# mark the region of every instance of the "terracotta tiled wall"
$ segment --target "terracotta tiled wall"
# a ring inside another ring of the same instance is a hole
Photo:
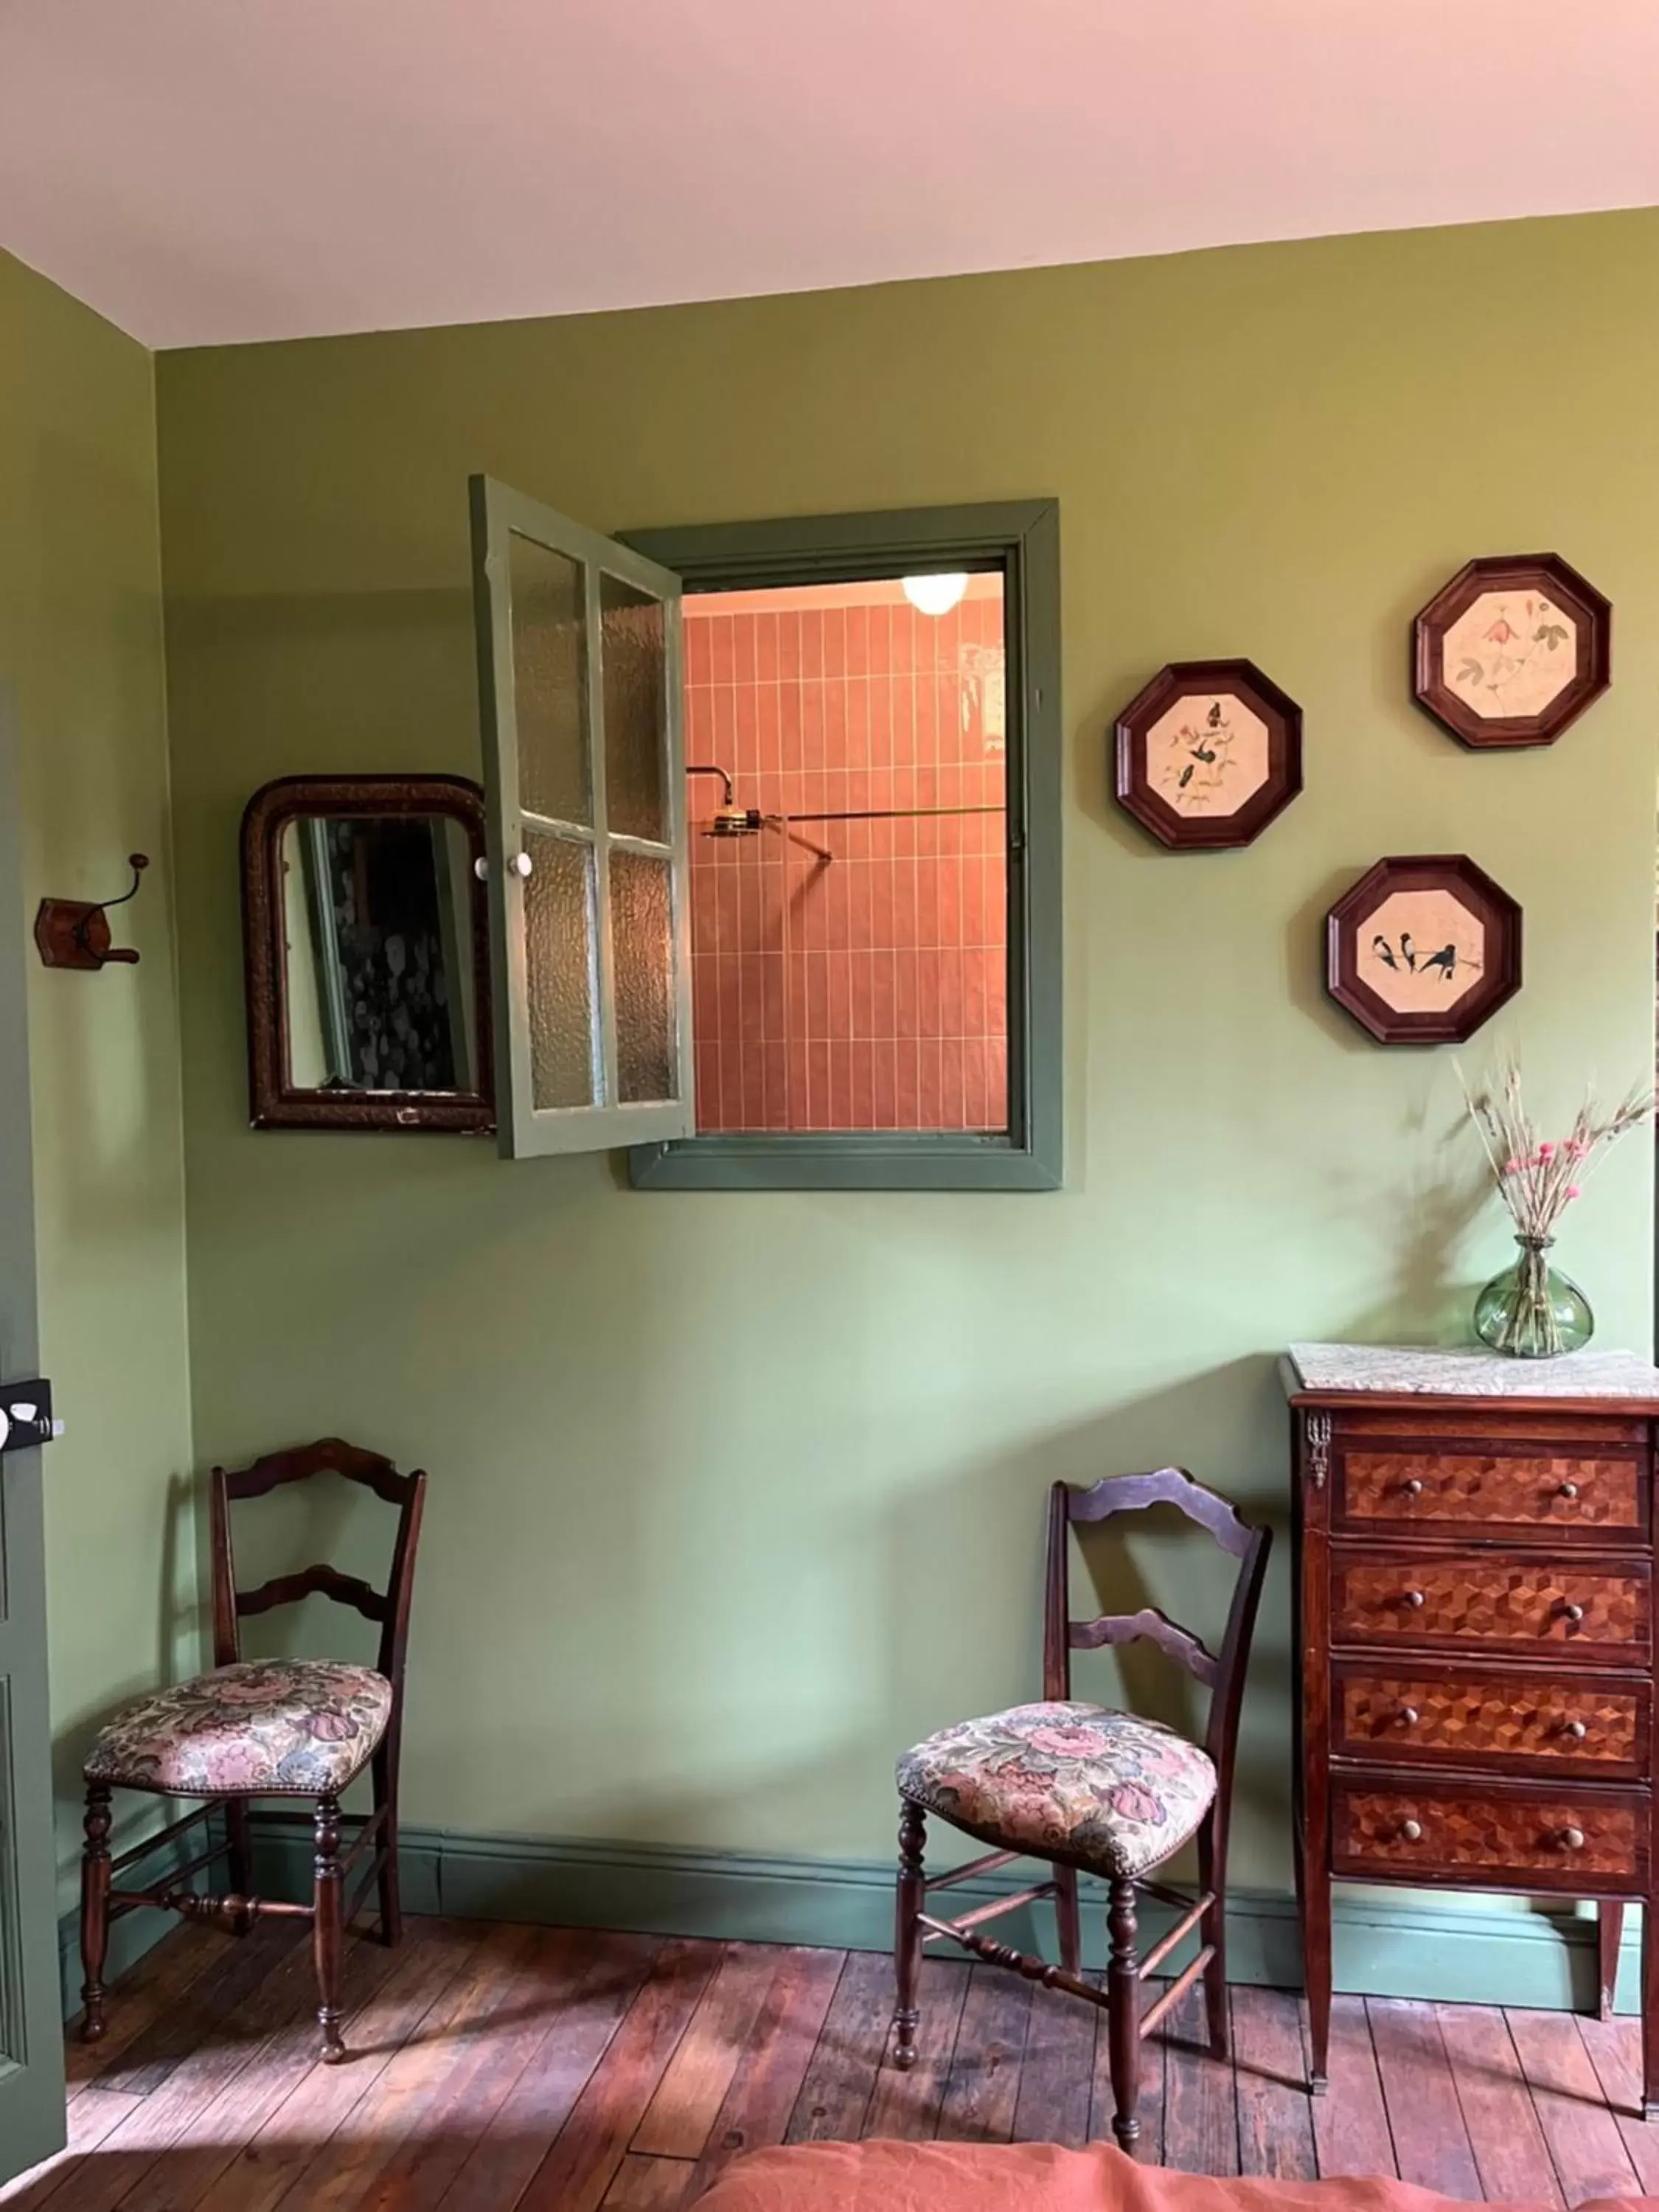
[[[729,843],[696,836],[720,799],[714,778],[691,778],[693,958],[698,1125],[706,1131],[795,1128],[999,1129],[1006,1126],[1006,900],[1000,597],[970,597],[942,618],[921,616],[891,586],[873,604],[847,604],[845,593],[744,595],[733,612],[709,598],[687,605],[688,757],[730,769],[738,805],[792,816],[843,809],[991,805],[996,813],[800,826],[836,856],[826,865],[770,832]]]

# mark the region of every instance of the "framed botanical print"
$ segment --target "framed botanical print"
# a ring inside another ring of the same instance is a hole
[[[1175,849],[1217,849],[1249,845],[1302,789],[1302,716],[1300,708],[1247,659],[1176,663],[1165,666],[1120,714],[1115,725],[1115,795],[1120,805],[1162,844]]]
[[[1522,978],[1522,911],[1517,902],[1466,855],[1418,855],[1382,859],[1332,908],[1328,916],[1328,986],[1330,994],[1378,1042],[1386,1044],[1455,1042],[1467,1039],[1519,990]]]
[[[1557,554],[1482,558],[1470,562],[1438,592],[1416,617],[1413,636],[1414,695],[1419,703],[1465,745],[1474,749],[1511,749],[1549,744],[1609,686],[1612,611],[1608,601]]]

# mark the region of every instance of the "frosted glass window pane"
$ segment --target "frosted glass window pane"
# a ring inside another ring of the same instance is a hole
[[[509,537],[512,623],[520,806],[541,816],[586,825],[592,821],[588,773],[584,580],[581,563],[515,533]]]
[[[611,893],[619,1097],[626,1103],[671,1100],[678,1096],[674,1049],[673,945],[669,866],[665,861],[615,849],[611,855]]]
[[[537,1109],[586,1106],[598,1103],[602,1087],[601,1055],[595,1017],[595,875],[593,850],[583,843],[526,830],[524,844],[533,866],[524,885],[526,986],[531,1035],[532,1101]]]
[[[613,832],[667,842],[664,769],[665,705],[665,647],[663,605],[606,573],[600,582],[603,680],[608,820]]]

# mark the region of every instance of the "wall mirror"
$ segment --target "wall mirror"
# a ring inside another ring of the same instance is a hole
[[[489,1132],[495,1128],[485,894],[477,865],[485,851],[482,793],[474,783],[451,777],[293,777],[264,786],[245,810],[241,849],[252,1123],[255,1127]]]

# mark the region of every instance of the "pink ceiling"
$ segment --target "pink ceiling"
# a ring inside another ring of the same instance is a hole
[[[168,346],[545,313],[1154,252],[1237,241],[1659,202],[1659,0],[0,0],[0,241],[149,343]]]

